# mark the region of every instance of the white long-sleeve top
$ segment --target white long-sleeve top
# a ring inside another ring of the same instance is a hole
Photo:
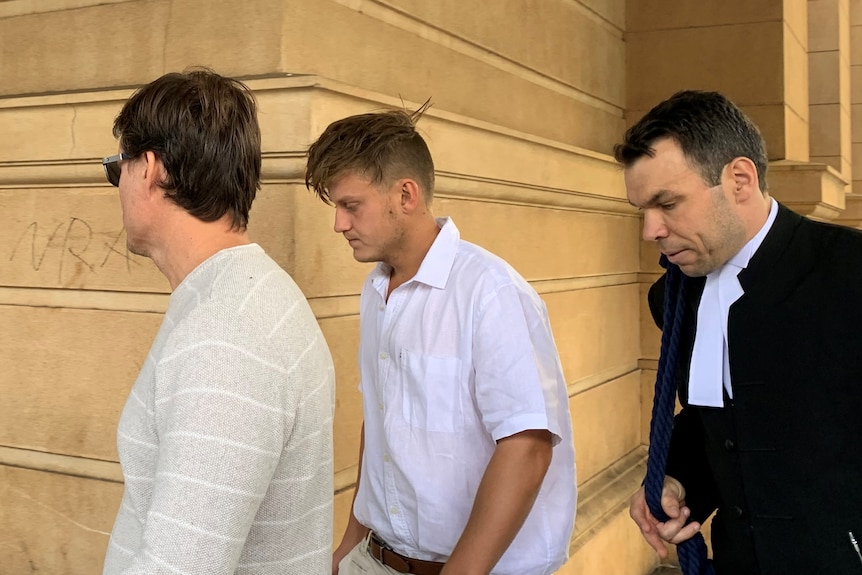
[[[104,575],[201,574],[322,574],[330,571],[333,496],[332,421],[334,402],[334,371],[328,347],[305,298],[291,278],[255,244],[220,251],[196,268],[173,292],[165,318],[122,412],[118,430],[118,448],[125,481],[123,498],[110,540],[104,567]]]

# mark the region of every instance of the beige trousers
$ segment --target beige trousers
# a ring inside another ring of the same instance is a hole
[[[403,575],[391,568],[382,564],[368,554],[368,540],[369,534],[364,540],[350,551],[339,564],[339,575]]]

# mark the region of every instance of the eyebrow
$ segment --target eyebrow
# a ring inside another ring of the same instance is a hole
[[[666,189],[661,189],[654,194],[648,201],[644,203],[642,207],[652,207],[658,205],[667,201],[677,196],[676,192]],[[632,203],[636,207],[641,207],[636,205]]]
[[[344,197],[340,198],[337,200],[332,200],[334,204],[343,204],[347,203],[356,202],[360,199],[356,197],[351,195],[347,195]]]

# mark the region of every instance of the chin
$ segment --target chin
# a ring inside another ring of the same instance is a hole
[[[140,246],[131,242],[127,241],[127,248],[129,252],[135,255],[149,258],[150,256],[147,250]]]
[[[363,253],[356,250],[354,250],[353,256],[356,261],[362,263],[371,263],[376,262],[381,260],[372,254]]]
[[[714,270],[710,269],[706,269],[701,265],[695,264],[691,264],[687,265],[683,264],[684,265],[678,265],[683,274],[689,277],[702,277],[706,276]]]

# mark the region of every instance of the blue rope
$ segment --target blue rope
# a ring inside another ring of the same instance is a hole
[[[674,417],[677,382],[678,356],[681,330],[685,313],[685,291],[686,283],[679,268],[662,256],[660,263],[666,270],[661,348],[655,391],[649,440],[650,442],[646,476],[644,485],[647,504],[653,516],[663,523],[669,519],[660,506]],[[693,537],[679,544],[677,550],[683,575],[714,575],[712,563],[708,560],[706,544],[700,532]]]

